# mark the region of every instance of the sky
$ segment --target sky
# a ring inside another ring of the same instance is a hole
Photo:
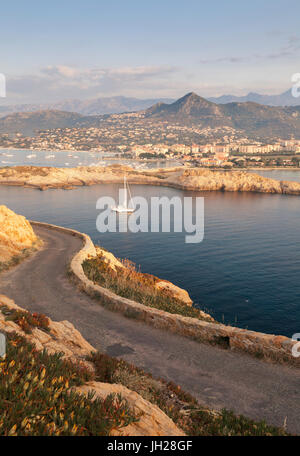
[[[7,97],[0,99],[0,106],[5,104],[54,102],[75,98],[82,99],[119,95],[142,98],[172,97],[177,98],[192,90],[204,97],[226,94],[244,95],[250,91],[269,94],[279,93],[290,88],[292,74],[300,72],[300,0],[253,0],[249,1],[223,0],[204,1],[200,0],[108,0],[59,0],[12,0],[8,2],[1,2],[0,37],[0,73],[5,74]]]

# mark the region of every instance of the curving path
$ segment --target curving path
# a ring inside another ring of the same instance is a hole
[[[111,355],[121,357],[141,367],[155,375],[174,381],[198,398],[200,402],[212,408],[219,409],[225,407],[255,419],[265,419],[269,424],[283,425],[285,418],[289,432],[300,434],[300,370],[283,366],[269,364],[249,356],[198,343],[180,336],[151,327],[141,322],[123,317],[104,308],[70,283],[66,275],[66,266],[75,252],[81,248],[81,240],[68,234],[39,227],[34,230],[45,242],[45,247],[15,268],[0,275],[0,293],[5,294],[15,300],[17,304],[31,311],[43,312],[55,320],[69,320],[93,346]]]

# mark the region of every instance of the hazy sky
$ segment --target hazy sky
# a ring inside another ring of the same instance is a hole
[[[289,88],[292,74],[300,72],[300,0],[209,0],[171,0],[83,0],[42,0],[12,0],[1,4],[0,46],[1,52],[0,73],[4,73],[7,80],[7,99],[0,99],[0,104],[54,101],[70,98],[87,98],[99,96],[123,95],[147,98],[158,97],[178,97],[193,90],[204,97],[227,93],[244,94],[252,90],[267,93],[278,93]]]

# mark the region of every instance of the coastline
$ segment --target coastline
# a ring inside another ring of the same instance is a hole
[[[267,193],[293,195],[300,195],[300,182],[290,181],[281,181],[266,177],[246,171],[211,170],[204,168],[190,168],[182,167],[135,170],[131,167],[116,164],[105,167],[97,166],[92,167],[86,166],[71,168],[65,168],[22,166],[0,168],[0,185],[23,186],[42,190],[59,188],[64,189],[101,184],[122,183],[125,173],[129,184],[162,186],[191,191],[217,191]]]

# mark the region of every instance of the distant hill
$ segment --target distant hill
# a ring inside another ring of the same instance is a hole
[[[253,92],[249,92],[247,95],[238,97],[233,95],[224,95],[217,97],[210,97],[209,100],[215,103],[222,104],[234,102],[253,102],[266,105],[273,106],[296,106],[300,105],[300,98],[296,98],[292,96],[291,90],[289,90],[277,95],[264,95],[257,93]]]
[[[159,102],[170,103],[175,100],[167,98],[151,99],[140,99],[131,97],[117,96],[112,97],[103,97],[85,100],[74,99],[50,104],[25,104],[5,106],[0,106],[0,117],[17,112],[31,112],[49,110],[57,110],[61,111],[74,112],[88,116],[89,115],[99,115],[137,111],[146,109],[154,104]]]
[[[163,121],[171,124],[192,125],[198,128],[217,128],[230,127],[247,136],[274,137],[289,137],[293,135],[300,138],[300,106],[290,107],[281,107],[267,106],[252,102],[237,102],[222,104],[217,104],[203,98],[192,92],[169,104],[160,102],[144,110],[138,111],[138,115],[135,119],[133,124],[146,125],[149,120]],[[78,113],[55,110],[45,110],[29,113],[16,113],[0,118],[0,133],[14,133],[19,132],[27,135],[31,135],[38,130],[69,127],[99,127],[108,119],[110,120],[108,128],[123,119],[124,132],[126,136],[126,125],[134,121],[129,119],[127,114],[119,114],[117,119],[108,115],[93,115],[85,116]]]
[[[273,107],[251,102],[219,104],[214,103],[203,98],[192,92],[188,94],[171,104],[158,103],[145,111],[146,118],[155,118],[185,124],[198,124],[204,127],[230,127],[244,131],[246,135],[273,136],[287,135],[285,134],[300,136],[300,106],[292,107]]]
[[[45,110],[43,111],[25,113],[16,113],[0,118],[0,133],[6,133],[10,134],[17,133],[21,133],[29,136],[34,134],[38,130],[44,130],[54,128],[74,127],[79,121],[85,118],[80,114],[61,111],[49,110]]]

